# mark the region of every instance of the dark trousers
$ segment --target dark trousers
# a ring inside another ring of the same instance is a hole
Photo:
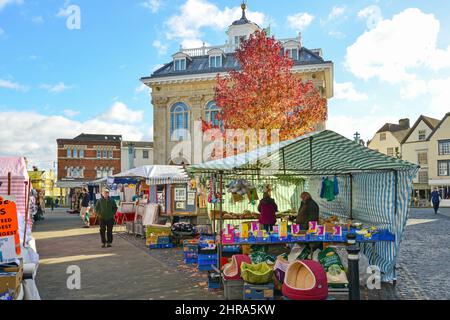
[[[113,231],[114,219],[108,220],[106,220],[100,219],[100,230],[101,242],[104,244],[109,243],[110,245],[113,241]]]
[[[439,204],[441,203],[437,202],[435,203],[433,203],[433,205],[435,213],[437,213],[439,209]]]
[[[273,230],[273,225],[269,224],[264,224],[263,226],[264,230],[266,230],[268,232],[272,232]]]

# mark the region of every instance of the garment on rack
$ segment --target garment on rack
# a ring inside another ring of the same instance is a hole
[[[333,181],[325,177],[322,181],[322,186],[321,190],[320,195],[321,198],[325,198],[327,201],[331,201],[335,200],[335,195],[336,197],[335,190],[335,181]]]
[[[334,177],[334,182],[333,180],[334,186],[334,194],[336,197],[339,193],[339,190],[338,179],[336,175]]]

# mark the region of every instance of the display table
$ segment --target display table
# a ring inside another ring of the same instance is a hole
[[[116,212],[115,217],[115,221],[117,225],[122,225],[126,222],[133,221],[135,220],[135,212],[129,213]]]
[[[312,234],[301,236],[295,236],[289,235],[285,238],[280,238],[277,236],[272,235],[266,238],[250,237],[246,239],[236,238],[231,241],[222,241],[221,245],[260,245],[275,244],[298,243],[315,243],[319,242],[332,243],[347,243],[347,236],[348,232],[343,232],[343,236],[334,236],[330,234],[327,234],[323,236],[319,236]],[[356,241],[358,243],[365,243],[388,242],[395,242],[395,235],[387,230],[380,230],[369,238],[365,238],[364,236],[357,234]]]

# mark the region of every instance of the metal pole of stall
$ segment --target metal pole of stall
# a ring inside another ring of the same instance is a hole
[[[359,254],[360,250],[356,244],[356,234],[347,234],[347,243],[350,245],[347,247],[348,257],[349,285],[349,300],[360,300],[360,292],[359,269]]]
[[[218,196],[220,214],[219,231],[219,239],[218,244],[219,242],[218,249],[218,262],[219,270],[221,270],[222,244],[223,223],[223,207],[222,203],[223,197],[223,171],[220,171],[219,174],[219,198]]]

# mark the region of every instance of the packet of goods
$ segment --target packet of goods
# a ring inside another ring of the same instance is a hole
[[[318,256],[319,261],[324,268],[326,272],[327,276],[327,280],[330,287],[335,287],[340,288],[348,286],[348,281],[346,273],[343,265],[339,256],[334,248],[329,247],[320,252]]]
[[[280,224],[279,231],[279,236],[280,238],[284,238],[288,236],[287,227],[287,223],[286,221],[282,221]]]
[[[311,221],[310,220],[309,225],[308,233],[316,233],[317,231],[318,224],[317,221]]]

